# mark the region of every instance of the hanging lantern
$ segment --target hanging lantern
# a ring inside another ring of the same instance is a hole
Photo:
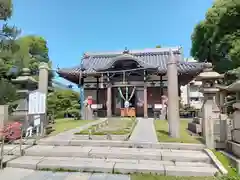
[[[92,96],[88,96],[87,101],[88,105],[92,105],[93,101]]]

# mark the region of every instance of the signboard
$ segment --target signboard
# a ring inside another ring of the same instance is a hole
[[[34,115],[34,127],[39,126],[40,126],[40,115]]]
[[[28,114],[33,115],[41,114],[45,114],[46,112],[46,94],[42,93],[38,91],[35,91],[29,94],[29,103]]]

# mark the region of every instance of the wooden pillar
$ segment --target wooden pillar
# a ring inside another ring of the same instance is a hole
[[[164,88],[162,75],[160,75],[160,95],[161,101],[162,103],[162,99],[163,93],[164,95],[163,88]]]
[[[96,78],[97,82],[97,86],[96,89],[97,87],[96,92],[96,104],[99,104],[99,77],[98,76]]]
[[[108,75],[108,79],[107,94],[107,117],[111,117],[112,115],[112,85],[109,78],[109,73]]]
[[[147,86],[146,77],[146,73],[144,70],[144,118],[148,118],[148,109],[147,94]]]

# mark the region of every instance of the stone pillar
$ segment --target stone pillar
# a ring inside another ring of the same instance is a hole
[[[228,113],[226,111],[226,107],[224,105],[226,101],[225,99],[226,99],[227,92],[225,91],[220,91],[220,98],[219,102],[220,100],[220,105],[222,113],[225,113],[223,114]]]
[[[195,79],[203,81],[202,82],[201,92],[202,92],[204,96],[204,100],[202,108],[202,129],[203,137],[204,137],[207,148],[214,149],[215,147],[214,127],[217,119],[218,120],[219,120],[220,112],[215,100],[216,95],[219,90],[215,85],[216,80],[220,78],[221,77],[218,73],[213,71],[212,69],[212,65],[210,63],[206,63],[205,66],[206,67],[202,73]]]
[[[112,115],[112,86],[109,82],[107,89],[107,117],[111,117]]]
[[[8,105],[0,105],[0,140],[2,138],[3,134],[3,132],[5,124],[8,120]]]
[[[48,74],[49,68],[47,63],[40,63],[39,68],[39,80],[38,87],[39,91],[46,94],[47,96],[48,90]]]
[[[144,118],[148,118],[148,108],[147,95],[147,86],[145,83],[144,88]]]
[[[39,68],[39,77],[38,88],[39,92],[44,93],[46,96],[47,98],[48,90],[48,77],[49,67],[47,63],[42,63],[44,62],[40,63]],[[42,135],[46,133],[45,128],[47,125],[48,124],[47,119],[47,110],[46,108],[46,113],[41,115],[40,114],[41,125],[42,129],[41,127],[41,133]],[[46,101],[45,103],[47,103]]]
[[[218,91],[215,96],[215,102],[220,109],[220,91]]]
[[[179,120],[180,122],[179,113],[179,105],[178,86],[178,76],[177,63],[176,59],[175,59],[172,51],[170,50],[169,54],[169,58],[167,66],[168,87],[168,115],[169,129],[169,133],[171,137],[178,138],[179,136]]]

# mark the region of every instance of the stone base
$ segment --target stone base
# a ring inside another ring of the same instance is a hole
[[[240,144],[232,141],[228,141],[227,144],[227,148],[228,152],[232,153],[233,154],[237,157],[239,158],[240,156]]]
[[[233,130],[232,133],[232,137],[234,142],[239,143],[240,143],[240,130]]]
[[[191,123],[188,123],[188,130],[192,132],[197,134],[201,134],[202,133],[202,129],[200,124],[197,124],[193,122],[189,122]]]

